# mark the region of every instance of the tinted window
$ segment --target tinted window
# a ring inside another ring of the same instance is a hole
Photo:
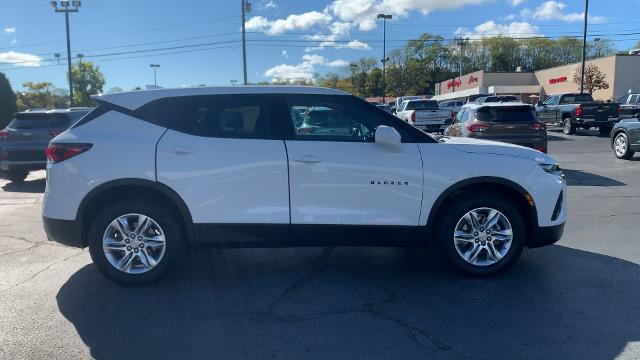
[[[179,97],[163,99],[154,102],[148,107],[140,111],[140,115],[144,118],[154,117],[159,118],[171,128],[175,130],[199,136],[227,138],[270,138],[269,112],[266,97],[254,95],[220,95],[218,96],[205,96]]]
[[[69,126],[74,122],[79,119],[79,115],[87,113],[82,111],[81,114],[76,115],[75,111],[70,113],[19,113],[15,114],[14,118],[8,126],[9,128],[18,130],[23,129],[42,129],[65,128]]]
[[[616,100],[617,103],[620,104],[627,104],[627,101],[628,95],[625,95],[621,97]]]
[[[385,125],[393,127],[400,132],[403,137],[403,141],[411,141],[412,136],[405,127],[410,127],[415,131],[419,132],[393,116],[375,107],[358,101],[350,96],[289,95],[287,99],[287,109],[290,115],[294,133],[293,138],[297,140],[368,142],[375,141],[375,132],[378,126]]]
[[[422,100],[418,101],[409,101],[406,106],[404,110],[438,110],[439,108],[437,101],[433,100]]]
[[[629,104],[636,104],[638,100],[639,96],[638,94],[635,94],[630,96]]]
[[[562,104],[566,104],[583,103],[593,102],[593,97],[589,94],[565,94],[567,95],[562,95],[560,103]]]
[[[493,107],[482,107],[477,110],[476,114],[476,118],[478,121],[489,122],[532,122],[536,121],[534,114],[530,106],[495,106]]]

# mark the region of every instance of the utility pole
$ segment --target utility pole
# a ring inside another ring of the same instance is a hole
[[[158,87],[157,86],[157,69],[161,66],[158,64],[152,64],[148,65],[152,68],[153,68],[154,76],[154,86]]]
[[[462,78],[463,72],[463,55],[464,47],[468,44],[469,40],[469,38],[464,38],[458,37],[454,39],[454,43],[460,47],[459,66],[459,77]],[[453,82],[453,92],[455,92],[455,88],[456,82],[454,77]]]
[[[585,0],[584,22],[583,39],[582,55],[581,74],[580,93],[584,93],[584,82],[585,73],[586,51],[586,40],[587,36],[588,18],[588,7],[589,1]]]
[[[386,56],[386,19],[392,19],[392,15],[388,14],[381,14],[383,13],[377,15],[377,19],[383,19],[383,55],[382,62],[383,66],[382,83],[382,102],[385,103],[386,79],[386,63],[388,60]]]
[[[246,41],[245,18],[245,13],[251,13],[251,3],[248,2],[248,0],[241,0],[241,12],[242,14],[241,18],[242,24],[242,42],[243,64],[243,77],[244,81],[243,84],[246,85],[248,84],[247,75],[246,48]]]
[[[69,13],[74,13],[78,12],[81,5],[81,0],[76,0],[72,1],[60,1],[60,7],[58,7],[57,1],[51,1],[50,4],[54,9],[56,13],[65,13],[67,51],[68,71],[70,106],[71,108],[73,105],[73,77],[72,73],[71,52],[70,36],[69,17]]]

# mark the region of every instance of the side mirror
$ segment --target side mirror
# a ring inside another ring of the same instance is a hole
[[[397,130],[392,127],[381,125],[377,127],[375,134],[375,142],[379,144],[395,147],[399,147],[401,144],[401,135]]]

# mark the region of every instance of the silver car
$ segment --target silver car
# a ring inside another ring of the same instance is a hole
[[[6,129],[0,130],[0,176],[15,182],[22,182],[27,176],[30,171],[44,169],[46,165],[45,151],[50,140],[67,129],[85,115],[90,112],[92,108],[72,108],[70,109],[42,110],[32,110],[16,113]]]

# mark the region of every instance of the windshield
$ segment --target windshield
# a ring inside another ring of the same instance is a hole
[[[408,103],[405,110],[437,110],[439,109],[438,102],[434,100],[422,100],[420,101],[412,101],[408,102]]]
[[[586,103],[593,102],[593,97],[589,94],[565,94],[567,95],[562,95],[560,102],[560,104],[565,104]]]
[[[476,115],[476,120],[484,122],[532,122],[536,121],[536,118],[531,107],[527,105],[523,106],[500,106],[482,107],[477,110]]]

